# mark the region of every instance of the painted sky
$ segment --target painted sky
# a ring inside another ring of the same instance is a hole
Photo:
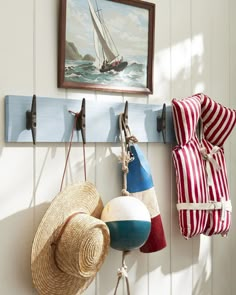
[[[132,6],[118,3],[106,0],[97,0],[97,4],[102,11],[107,26],[112,35],[118,49],[122,56],[145,56],[147,53],[148,22],[148,10]],[[67,22],[68,20],[66,32],[66,39],[74,43],[82,55],[89,53],[95,56],[93,41],[93,29],[87,0],[67,0]],[[96,7],[95,0],[91,0],[92,5]]]

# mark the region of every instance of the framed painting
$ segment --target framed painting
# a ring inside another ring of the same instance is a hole
[[[138,0],[61,0],[60,5],[58,60],[58,87],[63,88],[74,88],[115,92],[121,92],[147,94],[153,93],[153,66],[154,44],[155,14],[155,4]]]

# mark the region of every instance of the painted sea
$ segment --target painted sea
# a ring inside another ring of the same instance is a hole
[[[140,57],[129,57],[131,58],[125,59],[128,63],[127,67],[123,71],[119,72],[112,70],[108,72],[101,73],[94,63],[90,61],[80,60],[66,60],[65,65],[65,80],[71,82],[86,83],[97,84],[118,87],[132,87],[145,88],[147,84],[147,66],[144,58]]]

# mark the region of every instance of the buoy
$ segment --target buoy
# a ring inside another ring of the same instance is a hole
[[[120,196],[113,199],[107,203],[102,212],[101,218],[107,225],[110,231],[111,247],[117,250],[126,251],[132,250],[136,249],[140,247],[145,243],[148,238],[151,228],[151,221],[150,214],[147,208],[143,203],[143,202],[134,197],[130,196]]]

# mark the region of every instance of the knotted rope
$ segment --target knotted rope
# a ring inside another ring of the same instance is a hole
[[[129,194],[129,192],[127,190],[127,175],[129,171],[128,167],[129,161],[130,163],[133,159],[133,156],[131,152],[130,151],[130,144],[134,144],[134,143],[138,142],[137,138],[131,134],[129,127],[130,126],[125,126],[126,130],[126,135],[124,140],[124,137],[122,125],[123,127],[125,124],[123,120],[123,114],[120,114],[119,117],[119,125],[121,141],[121,157],[120,155],[119,160],[122,164],[123,178],[123,187],[121,192],[123,196],[128,196]]]
[[[119,125],[121,141],[121,157],[120,155],[119,160],[122,164],[123,178],[122,196],[129,196],[129,192],[127,190],[127,175],[129,171],[128,166],[129,162],[131,162],[134,158],[130,150],[130,145],[135,143],[138,142],[137,138],[131,134],[130,130],[128,125],[126,125],[123,118],[123,114],[119,114]],[[130,252],[128,251],[123,251],[122,254],[122,264],[121,268],[118,268],[117,274],[118,278],[117,279],[117,283],[115,288],[114,295],[116,295],[117,291],[121,278],[125,279],[127,291],[127,294],[130,295],[130,290],[128,276],[127,267],[125,261],[125,256]]]
[[[127,293],[129,295],[130,295],[130,290],[128,277],[127,268],[125,261],[125,256],[130,252],[128,251],[123,251],[122,256],[122,267],[120,268],[118,268],[117,272],[118,280],[117,278],[117,283],[115,289],[114,295],[116,295],[117,291],[121,278],[124,278],[126,283]]]

